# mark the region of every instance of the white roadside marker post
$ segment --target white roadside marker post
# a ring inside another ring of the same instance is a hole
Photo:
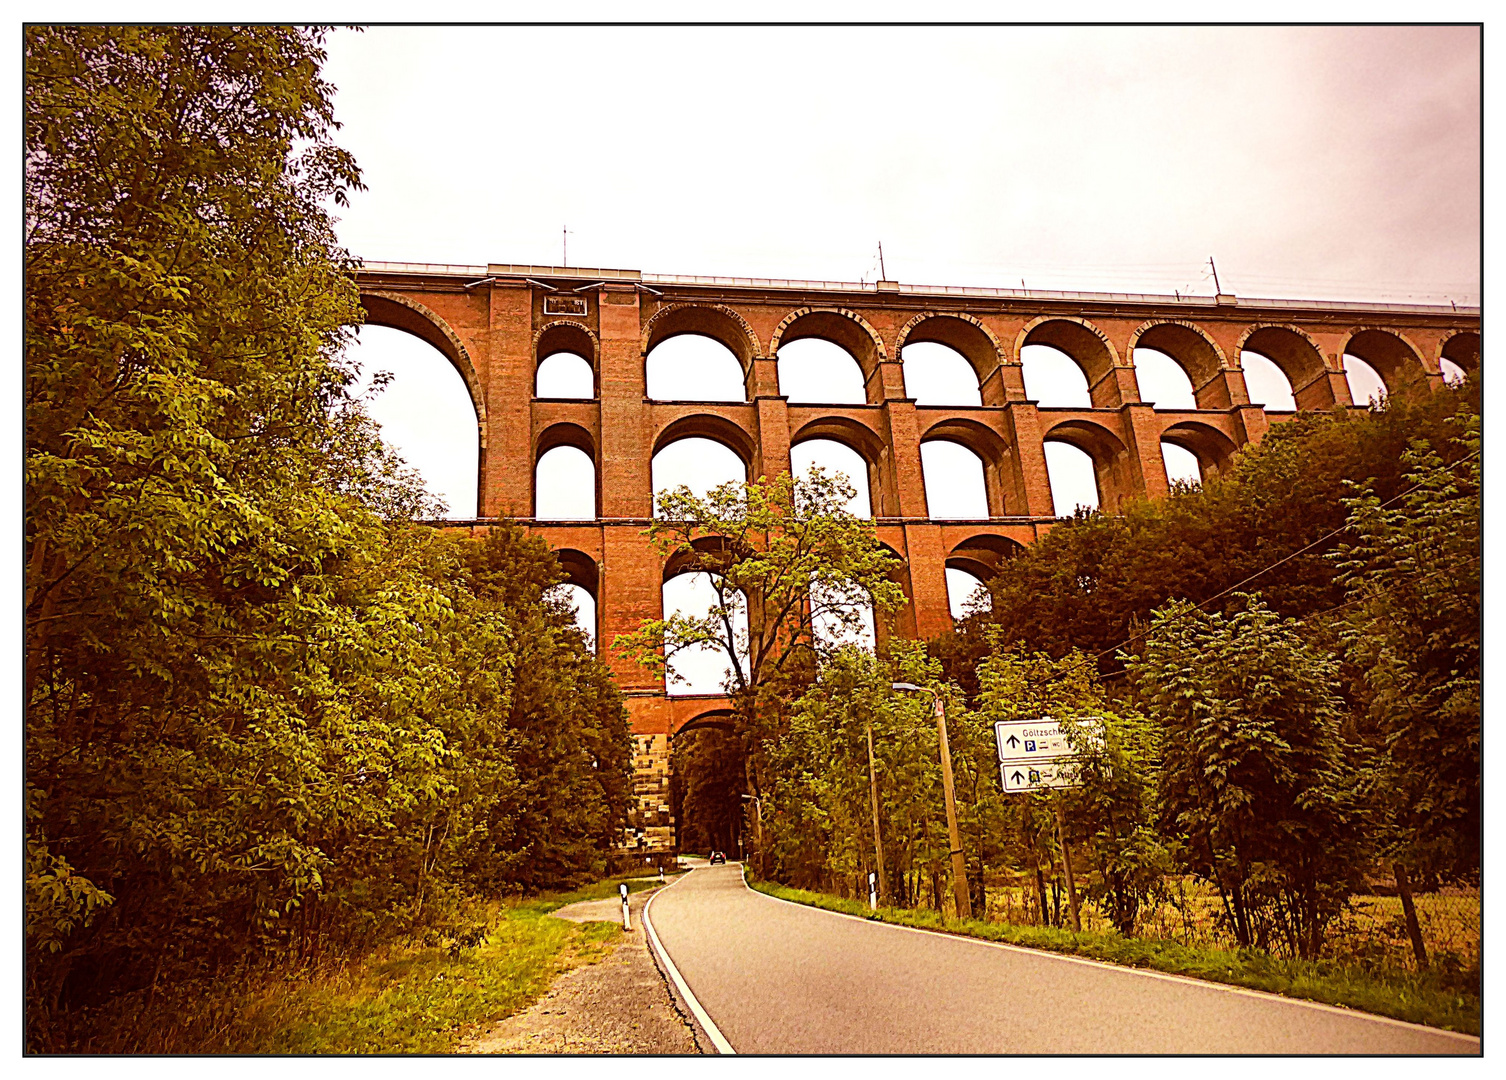
[[[869,877],[870,907],[873,910],[877,910],[878,905],[877,886],[877,874],[870,870]]]
[[[631,930],[627,883],[623,882],[619,886],[622,908],[622,919],[624,932]]]

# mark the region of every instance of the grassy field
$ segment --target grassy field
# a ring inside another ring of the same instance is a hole
[[[1148,938],[1125,938],[1110,930],[1085,927],[1083,932],[997,921],[943,919],[932,908],[870,910],[866,902],[799,890],[765,881],[750,880],[750,886],[778,898],[862,917],[1087,957],[1127,966],[1146,968],[1342,1006],[1413,1022],[1476,1035],[1480,1034],[1480,1000],[1478,992],[1462,989],[1456,972],[1441,969],[1420,973],[1397,967],[1381,967],[1340,960],[1304,961],[1285,959],[1254,950],[1242,950]],[[990,912],[996,910],[990,896]]]
[[[1351,910],[1330,929],[1329,939],[1334,957],[1363,966],[1408,968],[1414,965],[1411,945],[1406,933],[1400,900],[1397,896],[1365,895],[1354,897]],[[1234,950],[1238,942],[1219,924],[1220,900],[1210,885],[1190,877],[1169,879],[1168,897],[1142,908],[1136,923],[1136,937],[1177,942],[1192,947]],[[1458,972],[1478,970],[1480,963],[1481,913],[1479,890],[1451,888],[1414,897],[1417,913],[1429,956],[1435,966]],[[989,920],[1025,925],[1033,922],[1026,904],[1026,889],[1019,885],[990,886],[987,891]],[[1112,925],[1089,903],[1084,902],[1081,913],[1084,930],[1111,933]]]
[[[541,996],[559,973],[603,957],[622,936],[616,923],[575,923],[543,916],[571,902],[616,896],[620,879],[613,878],[575,892],[475,905],[465,914],[472,923],[486,926],[485,939],[470,948],[455,942],[401,941],[363,957],[319,970],[182,987],[168,997],[160,994],[149,1010],[142,1003],[122,1002],[107,1016],[97,1017],[95,1035],[68,1049],[89,1053],[243,1053],[304,1054],[441,1053],[451,1051],[467,1036],[527,1007]],[[657,877],[627,880],[634,892],[657,885]]]

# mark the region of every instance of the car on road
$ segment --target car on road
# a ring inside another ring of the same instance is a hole
[[[709,860],[709,864],[726,864],[726,857],[724,853],[719,851],[712,851]]]

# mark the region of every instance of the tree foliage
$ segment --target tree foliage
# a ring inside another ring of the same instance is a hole
[[[1086,849],[1096,873],[1086,878],[1086,895],[1100,904],[1120,933],[1132,934],[1141,905],[1158,890],[1171,865],[1167,840],[1155,829],[1154,770],[1159,758],[1159,731],[1143,716],[1108,699],[1091,659],[1075,651],[1058,660],[1044,653],[1025,654],[1005,646],[995,630],[992,651],[979,668],[978,710],[990,740],[987,750],[993,754],[992,725],[998,722],[1049,718],[1061,723],[1078,757],[1072,773],[1078,787],[1003,799],[1019,820],[1016,829],[1001,829],[1002,835],[1029,837],[1024,849],[1008,853],[1013,863],[1038,867],[1043,842],[1039,820],[1054,816],[1059,804],[1069,840]],[[1088,737],[1087,721],[1102,723],[1105,737],[1101,742]]]
[[[441,917],[452,893],[574,879],[599,865],[626,810],[626,725],[611,681],[543,590],[559,576],[548,549],[505,528],[483,543],[446,539],[408,522],[433,502],[387,449],[352,394],[354,363],[342,351],[361,315],[349,257],[336,246],[327,205],[360,183],[353,160],[333,143],[332,88],[320,79],[322,30],[273,27],[28,27],[25,35],[26,841],[28,1037],[34,1047],[60,1046],[70,1009],[174,978],[296,955]]]
[[[1161,500],[1128,502],[1118,515],[1081,511],[1010,561],[991,585],[991,610],[973,616],[938,645],[952,677],[967,685],[971,672],[988,652],[987,627],[998,626],[1005,640],[1060,657],[1075,648],[1097,656],[1104,675],[1115,669],[1114,648],[1149,622],[1151,612],[1175,598],[1201,603],[1261,573],[1250,584],[1278,614],[1299,618],[1337,606],[1347,599],[1328,557],[1338,540],[1302,550],[1345,524],[1349,483],[1364,483],[1383,502],[1406,487],[1402,455],[1417,438],[1441,449],[1446,462],[1464,453],[1454,447],[1452,416],[1474,411],[1474,384],[1414,399],[1391,399],[1383,411],[1303,412],[1271,428],[1259,445],[1244,448],[1225,471]]]
[[[1370,484],[1348,501],[1350,533],[1334,554],[1348,602],[1340,633],[1347,659],[1360,674],[1355,694],[1363,710],[1362,730],[1380,751],[1376,809],[1387,813],[1391,849],[1426,874],[1461,880],[1476,879],[1480,868],[1481,672],[1480,660],[1481,534],[1479,415],[1459,414],[1460,430],[1441,453],[1419,439],[1403,454],[1407,491],[1388,506]]]
[[[1218,888],[1230,928],[1242,945],[1268,948],[1274,935],[1296,956],[1318,956],[1326,928],[1358,887],[1367,856],[1368,831],[1354,751],[1339,734],[1344,705],[1336,690],[1338,662],[1305,640],[1295,620],[1281,620],[1255,597],[1245,596],[1242,612],[1208,614],[1182,601],[1157,612],[1142,655],[1125,657],[1142,699],[1161,727],[1161,751],[1156,785],[1161,827],[1168,835],[1185,837],[1188,865]]]
[[[613,645],[624,654],[655,671],[664,671],[668,659],[683,651],[707,648],[722,652],[730,663],[726,690],[734,702],[734,726],[749,793],[763,792],[763,750],[781,727],[781,707],[811,683],[819,660],[858,634],[868,610],[882,620],[903,602],[903,591],[892,575],[899,562],[878,542],[872,521],[854,516],[846,507],[854,492],[845,479],[815,468],[797,480],[788,473],[747,483],[728,483],[700,496],[684,486],[660,495],[659,515],[647,533],[674,572],[705,574],[716,598],[705,615],[677,614],[644,622],[637,631],[619,636]]]

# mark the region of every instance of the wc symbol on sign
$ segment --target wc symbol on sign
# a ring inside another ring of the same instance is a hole
[[[1034,752],[1036,749],[1036,744],[1035,740],[1026,739],[1025,742],[1025,748],[1027,752]]]

